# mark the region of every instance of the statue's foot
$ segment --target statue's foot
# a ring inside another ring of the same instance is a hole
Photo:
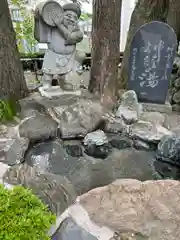
[[[52,88],[52,85],[49,83],[45,83],[47,84],[43,84],[42,88],[44,91],[48,90]]]

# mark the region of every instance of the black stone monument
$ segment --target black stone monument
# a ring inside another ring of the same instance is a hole
[[[128,84],[129,90],[134,90],[136,93],[140,102],[151,103],[164,104],[166,100],[169,84],[169,82],[177,47],[177,40],[176,35],[172,28],[168,25],[162,22],[155,21],[144,25],[136,32],[133,38],[130,49],[129,66]]]

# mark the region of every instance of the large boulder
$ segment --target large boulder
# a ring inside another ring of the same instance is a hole
[[[24,137],[27,138],[32,141],[38,141],[48,139],[52,137],[56,137],[57,135],[58,124],[50,117],[46,115],[38,113],[36,115],[26,119],[20,124],[19,129],[19,133],[20,137]]]
[[[67,139],[79,137],[84,137],[87,133],[91,132],[96,129],[96,128],[101,122],[102,121],[103,109],[99,102],[88,99],[79,99],[79,101],[71,105],[64,110],[60,118],[60,130],[62,137],[62,138]]]
[[[90,191],[90,192],[80,197],[80,203],[88,213],[91,220],[100,226],[105,226],[115,231],[120,240],[123,235],[127,237],[123,239],[140,239],[145,240],[149,239],[154,240],[177,240],[180,235],[180,231],[179,227],[180,223],[180,217],[179,213],[180,209],[180,182],[170,180],[164,181],[154,181],[140,182],[136,180],[118,180],[108,186]]]
[[[48,206],[50,210],[58,216],[63,213],[66,208],[70,205],[74,203],[77,197],[77,195],[72,184],[70,182],[66,177],[59,175],[44,173],[45,174],[40,174],[30,178],[28,180],[24,186],[32,190],[32,192],[36,195]]]
[[[150,181],[142,182],[130,179],[121,179],[123,180],[118,180],[104,187],[94,189],[80,196],[75,204],[69,207],[57,220],[57,222],[60,226],[57,236],[65,237],[56,239],[72,240],[68,238],[73,232],[74,234],[72,239],[93,239],[92,237],[102,240],[175,240],[179,239],[180,233],[180,217],[179,213],[180,209],[180,182],[171,180],[161,181]],[[85,238],[79,235],[83,228]],[[70,233],[67,232],[68,228]]]

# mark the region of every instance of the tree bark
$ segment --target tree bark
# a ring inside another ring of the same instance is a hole
[[[1,0],[0,15],[0,97],[3,96],[12,98],[12,97],[17,100],[26,96],[28,92],[27,86],[25,80],[23,71],[22,66],[20,61],[20,57],[17,46],[16,41],[16,36],[13,27],[7,0]]]
[[[121,5],[121,0],[93,0],[93,8],[92,31],[92,59],[90,83],[89,88],[90,92],[94,93],[95,95],[100,97],[102,103],[106,105],[110,104],[114,102],[116,98],[116,89],[118,72],[118,68],[120,53],[119,55],[120,37],[120,27]]]
[[[121,72],[119,84],[118,88],[121,89],[127,88],[128,76],[128,62],[130,50],[130,47],[132,39],[135,33],[140,27],[146,23],[153,21],[159,21],[166,22],[167,17],[169,8],[169,0],[138,0],[138,2],[137,2],[134,10],[131,17],[130,26],[126,43],[125,51],[124,51],[122,64],[121,68]]]
[[[167,22],[174,30],[177,36],[178,42],[180,42],[180,1],[178,0],[170,0],[169,7],[168,15],[167,18]]]

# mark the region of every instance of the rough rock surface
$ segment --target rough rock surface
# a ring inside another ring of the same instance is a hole
[[[166,136],[162,138],[158,145],[157,156],[158,159],[162,161],[166,161],[168,163],[178,165],[180,168],[180,135],[175,135],[171,136]]]
[[[172,132],[158,124],[154,124],[150,122],[140,121],[136,123],[135,123],[130,126],[129,133],[130,137],[140,139],[146,142],[158,143],[160,141],[162,137],[167,135],[171,136],[172,134]]]
[[[53,174],[45,173],[43,174],[37,175],[34,177],[29,178],[25,185],[24,186],[31,189],[33,192],[35,194],[48,206],[50,210],[58,216],[64,212],[64,211],[67,207],[75,202],[77,196],[73,186],[67,178],[63,176]]]
[[[105,125],[104,129],[106,133],[126,133],[127,129],[125,122],[120,118],[116,118],[116,117],[109,114],[106,116],[104,116]]]
[[[85,230],[84,235],[85,239],[89,240],[88,236],[93,236],[99,240],[175,240],[179,239],[180,233],[179,225],[180,223],[180,217],[179,213],[180,209],[180,194],[180,182],[171,180],[161,181],[150,181],[142,182],[130,179],[120,179],[104,187],[94,189],[80,196],[75,204],[71,205],[61,216],[57,218],[56,229],[60,226],[60,236],[68,237],[72,235],[67,233],[67,226],[72,227],[70,231],[72,230],[74,234],[72,239],[84,239],[80,233],[82,228]],[[64,238],[68,240],[70,238]]]
[[[93,131],[100,123],[102,121],[103,109],[99,102],[87,99],[80,99],[79,101],[66,108],[63,112],[60,118],[60,131],[63,139],[67,139],[79,137],[83,137],[88,133]]]
[[[158,124],[163,126],[164,122],[165,122],[165,117],[166,119],[165,115],[161,114],[163,113],[157,112],[143,112],[141,115],[140,120],[147,122],[150,122],[154,124]]]
[[[36,175],[37,174],[35,166],[34,168],[29,166],[30,165],[24,164],[18,164],[8,168],[6,172],[4,173],[3,178],[3,182],[7,183],[11,185],[25,185],[29,178],[34,178]]]
[[[179,227],[180,223],[180,217],[179,213],[180,209],[180,182],[171,180],[163,181],[154,181],[140,182],[136,180],[118,180],[108,186],[97,189],[95,189],[80,197],[80,203],[87,211],[91,220],[100,226],[105,226],[116,231],[116,235],[122,236],[122,233],[130,238],[113,238],[116,239],[122,239],[161,240],[177,240],[180,235],[180,231]]]
[[[84,139],[83,141],[84,145],[94,144],[98,146],[100,146],[104,144],[108,143],[108,139],[105,133],[101,130],[98,130],[87,134]]]
[[[0,162],[2,162],[6,164],[11,165],[17,164],[23,161],[24,157],[24,155],[29,145],[29,140],[26,138],[5,139],[1,139],[0,137]]]
[[[114,148],[121,150],[124,149],[131,148],[133,144],[132,139],[131,141],[128,137],[118,134],[114,135],[108,135],[109,143],[113,149]]]
[[[35,141],[47,139],[51,137],[56,137],[57,135],[57,130],[58,126],[56,122],[48,116],[42,114],[38,114],[35,116],[33,116],[28,119],[24,120],[20,126],[19,127],[19,133],[20,137],[24,137],[30,139],[31,141]]]
[[[137,96],[135,92],[136,91],[131,90],[129,91],[128,91],[123,94],[121,102],[119,107],[116,113],[116,117],[122,118],[127,124],[130,124],[135,122],[138,121],[139,118],[142,111],[141,106],[138,102]]]

